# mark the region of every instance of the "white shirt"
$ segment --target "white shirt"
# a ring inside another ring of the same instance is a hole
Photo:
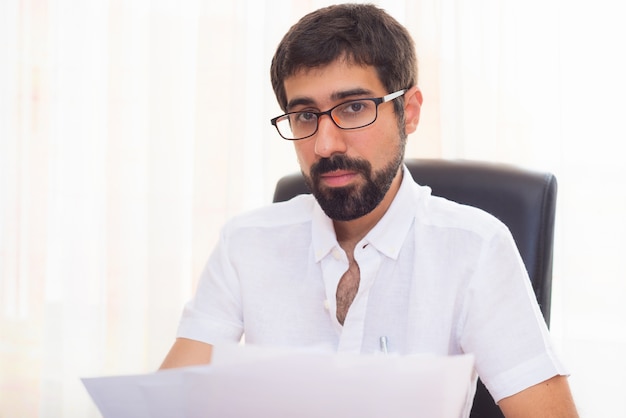
[[[336,319],[336,291],[339,280],[348,268],[348,258],[337,242],[331,219],[326,216],[312,196],[304,195],[236,217],[224,226],[219,241],[202,274],[195,297],[186,305],[179,327],[178,336],[212,344],[239,341],[244,332],[247,344],[287,347],[304,347],[345,352],[368,353],[379,351],[380,336],[387,336],[389,353],[432,353],[446,355],[473,353],[476,360],[476,370],[496,401],[566,371],[555,356],[546,326],[539,309],[523,263],[508,228],[486,212],[430,195],[430,188],[417,185],[405,167],[403,182],[387,213],[355,248],[354,257],[360,268],[360,285],[342,327]]]

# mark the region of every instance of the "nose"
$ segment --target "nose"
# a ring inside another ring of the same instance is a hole
[[[314,137],[315,141],[315,154],[323,158],[327,158],[337,153],[345,153],[347,149],[343,130],[338,127],[331,119],[331,115],[321,115],[318,124],[318,130]]]

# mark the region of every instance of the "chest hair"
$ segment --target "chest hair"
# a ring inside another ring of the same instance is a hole
[[[343,275],[338,283],[336,295],[336,302],[337,308],[336,315],[339,322],[343,325],[348,311],[358,291],[360,280],[360,270],[358,265],[351,255],[349,258],[349,268]]]

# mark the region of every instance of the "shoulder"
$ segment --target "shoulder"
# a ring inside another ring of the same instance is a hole
[[[455,231],[483,236],[490,236],[498,232],[508,232],[508,228],[499,219],[482,209],[453,201],[443,197],[433,195],[430,186],[422,185],[415,181],[410,172],[405,167],[403,183],[396,198],[399,206],[403,207],[402,211],[408,210],[412,211],[417,229],[424,228],[438,231],[446,235]]]
[[[441,197],[432,195],[430,187],[415,184],[415,194],[417,202],[415,206],[415,216],[417,225],[429,228],[434,228],[469,233],[485,237],[491,236],[502,233],[509,234],[507,226],[497,218],[491,214],[479,208],[460,203]]]
[[[282,230],[310,224],[315,203],[313,196],[309,195],[299,195],[286,202],[274,203],[252,210],[237,215],[227,221],[223,228],[223,233],[227,235],[232,235],[241,232],[249,233],[256,231],[266,234],[269,233],[278,233]]]
[[[220,252],[228,257],[233,265],[237,265],[239,269],[252,266],[257,269],[261,266],[267,271],[273,268],[280,268],[280,261],[285,259],[286,253],[291,256],[304,254],[309,250],[312,234],[312,217],[315,205],[314,197],[307,195],[300,195],[288,201],[268,205],[243,213],[232,218],[223,226],[220,234],[218,246]]]

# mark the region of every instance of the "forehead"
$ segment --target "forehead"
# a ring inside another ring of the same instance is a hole
[[[320,105],[331,104],[339,100],[345,99],[345,94],[351,92],[361,92],[361,95],[383,95],[387,93],[382,85],[375,67],[352,64],[342,59],[322,67],[301,69],[291,76],[285,79],[284,83],[287,103],[300,102],[304,100]]]

